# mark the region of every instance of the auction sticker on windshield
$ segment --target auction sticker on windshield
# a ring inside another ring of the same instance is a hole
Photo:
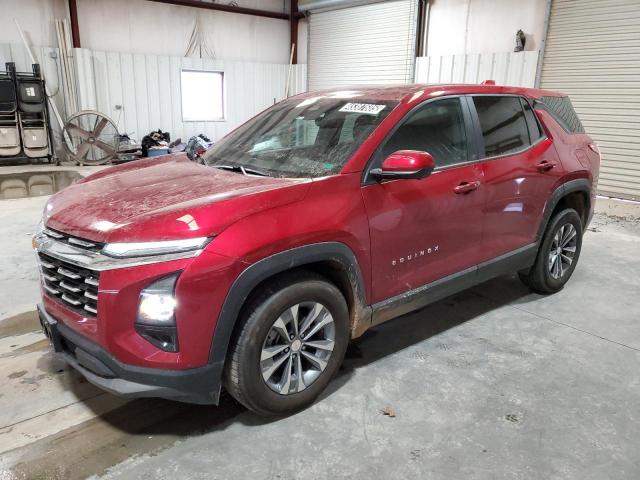
[[[346,103],[340,110],[340,112],[359,113],[374,115],[377,115],[387,106],[385,105],[361,103]]]

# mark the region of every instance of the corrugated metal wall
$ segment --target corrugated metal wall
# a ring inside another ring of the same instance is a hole
[[[417,57],[416,62],[415,83],[460,83],[477,84],[489,79],[495,80],[498,85],[533,87],[535,82],[536,69],[539,51],[526,51],[524,52],[515,52],[472,54],[466,54],[443,56]]]
[[[541,74],[541,87],[568,93],[586,130],[601,148],[603,158],[599,183],[601,193],[640,200],[640,0],[585,0],[578,2],[574,0],[553,0]]]
[[[79,82],[80,107],[84,109],[95,109],[105,113],[118,122],[120,130],[140,137],[157,128],[170,131],[173,138],[185,138],[198,133],[203,133],[216,140],[260,111],[283,98],[289,65],[229,61],[108,52],[96,52],[84,49],[75,49]],[[183,122],[181,111],[180,76],[181,69],[224,72],[226,120],[222,122]],[[293,70],[291,93],[296,94],[306,90],[306,65],[295,65]],[[122,110],[116,110],[114,105],[122,105]]]
[[[412,83],[415,52],[415,41],[417,17],[417,0],[391,0],[385,2],[316,13],[312,11],[309,22],[309,89],[313,90],[344,85],[365,84]]]
[[[85,49],[75,49],[80,109],[96,109],[109,116],[116,122],[121,133],[128,133],[139,139],[153,129],[159,128],[171,132],[172,138],[185,138],[201,132],[216,140],[260,111],[283,98],[289,65],[200,59],[112,52],[98,52]],[[180,69],[223,71],[225,75],[226,120],[222,122],[183,122],[181,112]],[[49,93],[55,93],[58,88],[55,60],[48,55],[58,49],[36,47],[34,50],[47,78]],[[30,64],[25,49],[17,45],[0,45],[0,62],[14,61],[19,70],[30,70]],[[290,93],[295,94],[306,90],[306,65],[293,65]],[[62,113],[62,94],[57,94],[56,98]],[[116,109],[116,105],[121,105],[123,109]]]

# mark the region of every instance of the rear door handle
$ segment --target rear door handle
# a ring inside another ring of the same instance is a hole
[[[546,160],[541,162],[536,165],[537,170],[541,172],[547,172],[554,168],[557,164],[554,162],[546,161]]]
[[[479,181],[467,182],[466,181],[461,183],[453,189],[456,194],[465,194],[471,192],[475,190],[479,187],[480,183]]]

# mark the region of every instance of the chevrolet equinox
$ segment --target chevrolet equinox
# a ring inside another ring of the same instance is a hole
[[[600,155],[565,95],[536,89],[501,87],[486,81],[484,85],[413,85],[336,89],[302,94],[277,103],[227,135],[196,164],[180,154],[142,160],[96,172],[50,198],[34,243],[41,275],[42,301],[38,308],[42,326],[54,349],[92,383],[111,393],[133,397],[155,396],[202,404],[217,404],[222,386],[248,409],[263,415],[280,415],[307,407],[321,393],[341,365],[349,341],[374,326],[499,275],[515,271],[532,291],[547,294],[561,290],[573,273],[580,254],[582,238],[593,212]]]

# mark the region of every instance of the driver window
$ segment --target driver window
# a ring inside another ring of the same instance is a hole
[[[402,124],[386,142],[382,148],[382,159],[399,150],[411,150],[426,151],[433,156],[436,166],[439,167],[466,162],[468,158],[467,138],[461,104],[459,98],[448,98],[427,103],[408,115]]]

